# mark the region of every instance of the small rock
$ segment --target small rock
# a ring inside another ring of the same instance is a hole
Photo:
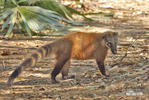
[[[45,90],[45,89],[43,87],[38,90],[43,91]]]

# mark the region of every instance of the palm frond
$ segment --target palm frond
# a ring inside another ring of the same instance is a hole
[[[73,20],[68,20],[72,17],[69,11],[70,10],[67,10],[65,6],[62,5],[54,0],[5,0],[5,5],[4,9],[1,10],[0,15],[0,21],[4,20],[5,19],[4,23],[2,26],[2,30],[4,30],[7,26],[8,28],[8,30],[6,34],[5,33],[6,37],[8,37],[12,30],[15,24],[20,24],[27,32],[30,37],[32,35],[32,31],[40,31],[48,28],[49,29],[56,30],[60,30],[65,28],[69,26],[65,24],[67,23],[73,25],[82,25],[82,24],[74,22]],[[24,4],[22,5],[31,4],[38,4],[42,6],[43,8],[36,6],[21,6],[22,2]],[[52,10],[47,9],[44,8],[50,8]],[[65,16],[67,18],[65,18],[61,16]]]
[[[7,10],[3,13],[1,14],[0,19],[1,20],[6,19],[5,23],[2,25],[2,29],[5,29],[6,27],[10,27],[9,28],[6,34],[6,37],[11,33],[12,29],[16,22],[17,23],[19,20],[19,23],[23,23],[24,24],[23,26],[27,32],[30,37],[32,35],[31,31],[41,31],[41,30],[49,28],[53,30],[57,30],[61,28],[68,27],[64,24],[60,23],[60,21],[71,24],[76,25],[81,25],[81,24],[74,22],[70,20],[64,18],[58,15],[58,13],[50,10],[44,9],[40,7],[34,6],[18,6],[12,9]]]
[[[26,19],[22,13],[21,14],[21,10],[20,13],[22,20],[24,24],[23,25],[25,29],[26,30],[28,35],[31,36],[32,34],[28,24],[27,23]]]
[[[70,12],[69,13],[69,9],[68,11],[65,6],[64,6],[58,2],[55,1],[57,0],[40,0],[40,1],[35,3],[35,5],[41,7],[45,9],[51,10],[57,12],[59,15],[69,19],[70,20],[72,20],[72,16]]]
[[[5,0],[0,0],[0,9],[4,8],[4,6]]]
[[[8,37],[10,34],[16,21],[16,14],[17,13],[15,9],[13,14],[10,16],[11,17],[11,21],[9,26],[9,28],[6,34],[5,37]],[[12,16],[12,17],[11,17]]]
[[[30,5],[35,3],[39,1],[42,1],[40,0],[19,0],[18,3],[19,4],[20,3],[24,3],[25,2],[29,4]]]
[[[38,13],[40,15],[47,16],[48,18],[52,18],[53,21],[55,18],[55,22],[57,20],[60,20],[70,24],[77,25],[82,25],[82,24],[75,22],[71,20],[69,20],[60,16],[58,16],[58,13],[53,11],[41,8],[36,6],[32,6],[31,8],[29,7],[27,7],[31,9],[29,10],[33,10],[31,11]]]
[[[11,17],[10,15],[2,26],[2,30],[6,28],[7,26],[8,28],[8,26],[14,15],[15,14],[11,14]]]
[[[17,4],[16,0],[11,0],[14,5],[18,5]]]
[[[14,11],[9,9],[0,14],[0,21],[1,21],[13,13],[13,12]]]
[[[21,6],[23,7],[19,7],[19,10],[22,16],[24,16],[25,20],[26,18],[26,23],[27,23],[31,30],[35,31],[36,30],[42,30],[48,26],[53,29],[56,29],[56,27],[64,27],[65,25],[60,23],[59,20],[61,20],[57,18],[57,19],[51,16],[59,16],[57,15],[56,14],[56,13],[52,11],[46,12],[48,13],[42,13],[46,11],[45,9],[39,7],[33,6]]]

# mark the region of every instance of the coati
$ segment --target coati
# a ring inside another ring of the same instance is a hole
[[[69,68],[68,66],[65,66],[70,63],[70,59],[86,60],[87,59],[95,59],[98,65],[99,69],[104,76],[106,76],[106,73],[104,65],[104,61],[109,47],[113,54],[116,54],[117,52],[118,33],[113,31],[107,31],[103,33],[96,33],[92,32],[88,33],[84,32],[73,32],[70,34],[66,35],[62,38],[55,41],[49,44],[47,44],[43,46],[38,49],[28,58],[23,61],[15,70],[10,76],[8,80],[8,85],[11,85],[16,77],[26,68],[32,66],[34,66],[37,61],[37,60],[41,59],[45,57],[49,57],[51,54],[55,54],[56,62],[55,66],[51,74],[51,77],[52,83],[57,83],[56,77],[60,72],[62,73],[62,77],[63,79],[67,79]]]

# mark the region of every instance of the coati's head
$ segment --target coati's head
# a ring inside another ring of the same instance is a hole
[[[118,33],[116,32],[111,31],[107,31],[106,33],[105,31],[103,38],[107,47],[110,48],[110,49],[113,54],[117,54],[117,49],[118,37]]]

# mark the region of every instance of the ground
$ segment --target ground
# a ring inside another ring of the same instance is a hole
[[[87,21],[84,23],[91,25],[89,28],[94,30],[95,27],[106,28],[114,30],[119,32],[119,36],[118,55],[113,55],[110,51],[105,62],[107,72],[111,76],[108,78],[102,77],[94,60],[86,60],[84,61],[72,60],[70,71],[69,75],[75,75],[75,79],[61,80],[61,74],[56,78],[61,82],[58,84],[52,84],[50,78],[50,74],[54,66],[54,59],[48,58],[41,60],[33,67],[31,67],[25,70],[18,79],[16,79],[13,86],[9,87],[8,88],[6,84],[8,77],[11,73],[22,60],[26,58],[29,54],[39,47],[44,44],[49,43],[58,38],[52,37],[35,37],[31,38],[25,37],[16,37],[9,39],[1,39],[0,42],[0,95],[0,99],[8,100],[10,99],[14,100],[17,99],[35,99],[39,100],[43,99],[50,100],[56,99],[57,100],[149,100],[149,25],[148,18],[149,20],[148,8],[145,8],[145,0],[143,4],[131,3],[126,3],[124,6],[123,1],[121,5],[116,3],[112,3],[111,4],[112,0],[110,0],[110,6],[102,6],[108,3],[104,0],[106,3],[99,1],[100,5],[99,9],[106,11],[114,11],[115,13],[114,19],[109,18],[102,20],[103,18],[95,16],[96,21],[89,22]],[[93,28],[91,26],[94,25]],[[132,1],[134,0],[127,0]]]

